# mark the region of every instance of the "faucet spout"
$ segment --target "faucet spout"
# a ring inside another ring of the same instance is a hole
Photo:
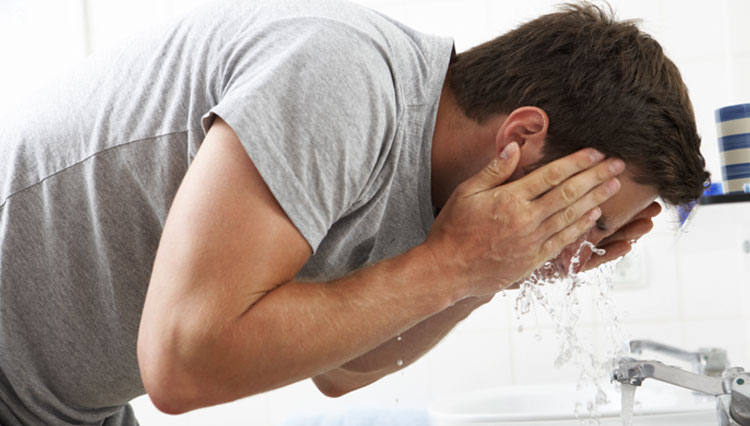
[[[643,361],[630,358],[623,358],[618,362],[616,367],[612,373],[612,379],[622,383],[640,386],[644,379],[649,378],[703,393],[716,396],[729,393],[729,390],[725,389],[724,380],[720,377],[715,377],[692,373],[673,366],[666,365],[660,362],[647,360]]]

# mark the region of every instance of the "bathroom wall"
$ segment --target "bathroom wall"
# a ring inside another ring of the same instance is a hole
[[[637,245],[636,251],[621,263],[614,291],[614,302],[625,331],[634,338],[650,338],[690,349],[711,345],[727,348],[733,364],[750,366],[750,310],[743,309],[750,293],[750,256],[742,245],[750,239],[750,203],[700,207],[684,232],[679,232],[672,211],[662,214],[654,231]],[[389,408],[424,407],[436,399],[490,386],[575,381],[578,371],[574,368],[555,368],[553,364],[560,347],[553,323],[538,308],[518,321],[513,308],[514,292],[509,292],[476,311],[429,354],[410,367],[364,389],[338,399],[322,398],[308,381],[273,392],[174,418],[157,412],[143,396],[134,403],[143,425],[253,424],[274,425],[290,414],[321,411],[339,411],[362,406]],[[200,1],[156,0],[46,0],[5,0],[0,3],[0,51],[4,52],[4,65],[0,71],[0,108],[11,108],[28,91],[45,83],[54,83],[61,70],[79,63],[87,54],[105,49],[114,41],[191,8]],[[716,107],[750,101],[750,28],[745,23],[750,14],[750,2],[743,0],[720,0],[695,4],[674,0],[620,0],[611,2],[620,17],[643,19],[642,27],[660,41],[683,74],[691,94],[708,164],[716,180],[721,180],[713,117]],[[544,0],[513,2],[494,0],[358,0],[420,30],[454,37],[458,51],[501,33],[526,20],[553,9],[555,2]],[[584,292],[579,332],[598,350],[605,350],[607,340],[600,315],[592,309],[592,292]]]

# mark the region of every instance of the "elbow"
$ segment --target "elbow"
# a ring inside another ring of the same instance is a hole
[[[148,356],[142,356],[142,351],[139,345],[139,363],[143,385],[153,405],[159,410],[167,414],[177,415],[186,413],[201,406],[193,379],[173,366],[165,368],[166,362],[158,361]]]
[[[160,392],[151,390],[147,390],[150,399],[153,405],[160,411],[166,414],[175,415],[183,414],[192,411],[183,399],[175,398],[174,394]]]
[[[137,354],[142,383],[154,406],[161,411],[167,414],[181,414],[208,405],[202,399],[206,394],[207,383],[201,384],[200,379],[190,372],[194,371],[171,346],[160,339],[154,339],[141,329],[137,344]]]
[[[336,378],[331,376],[340,376],[345,373],[333,370],[333,371],[313,377],[313,382],[322,394],[330,398],[338,398],[347,394],[363,386],[355,386],[351,381],[341,377]]]
[[[338,398],[349,393],[349,390],[343,388],[334,384],[324,380],[322,381],[317,378],[317,377],[312,379],[316,386],[322,394],[330,398]]]

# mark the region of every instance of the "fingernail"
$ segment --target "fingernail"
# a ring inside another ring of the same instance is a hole
[[[596,221],[601,215],[601,209],[598,207],[597,207],[589,213],[589,217],[591,221]]]
[[[605,158],[605,155],[597,150],[593,148],[589,150],[589,155],[592,162],[597,162]]]
[[[613,173],[617,173],[621,172],[624,168],[624,163],[622,160],[618,159],[612,159],[609,164],[609,168]]]
[[[605,189],[606,189],[608,193],[613,193],[619,189],[620,184],[618,179],[614,178],[612,179],[611,179],[605,183]]]
[[[518,144],[515,142],[511,142],[504,148],[500,155],[501,159],[506,160],[515,153],[518,148]]]

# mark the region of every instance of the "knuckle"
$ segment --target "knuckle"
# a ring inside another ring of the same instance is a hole
[[[511,226],[516,229],[523,233],[527,233],[532,227],[533,222],[529,214],[525,213],[522,209],[513,209],[514,212],[513,219],[511,222]]]
[[[572,206],[569,207],[562,211],[563,218],[566,224],[567,224],[571,223],[575,221],[578,215],[576,209]]]
[[[543,257],[548,257],[555,253],[557,251],[556,248],[558,244],[556,243],[557,237],[554,237],[547,240],[542,244],[541,249],[541,253]]]
[[[496,178],[499,173],[498,169],[497,171],[497,167],[493,162],[491,165],[482,169],[481,172],[486,178],[491,179],[492,179]]]
[[[524,215],[526,216],[519,217],[516,224],[516,227],[525,233],[529,233],[535,230],[536,226],[528,215]]]
[[[507,185],[498,188],[493,191],[493,196],[497,204],[504,207],[502,208],[517,208],[518,201],[513,192],[507,189]]]
[[[600,187],[595,191],[594,192],[594,197],[595,201],[600,202],[604,201],[609,198],[610,198],[612,194],[604,185],[600,185]]]
[[[576,162],[576,166],[579,170],[583,170],[591,166],[591,160],[589,156],[582,153],[582,154],[578,156],[578,158]]]
[[[503,209],[507,209],[519,215],[526,211],[525,207],[526,203],[518,198],[516,194],[512,192],[508,191],[503,191],[499,196],[498,200],[502,206]]]
[[[558,185],[561,181],[564,175],[562,169],[557,165],[552,164],[548,167],[543,176],[545,183],[550,186],[554,186]]]
[[[595,222],[590,215],[586,215],[577,222],[575,228],[577,234],[572,237],[576,237],[581,234],[587,231]]]
[[[597,169],[597,178],[601,181],[603,181],[613,176],[613,174],[609,167],[606,167],[606,165],[600,165]]]
[[[514,229],[518,231],[522,234],[529,234],[536,229],[537,229],[539,224],[538,215],[536,211],[529,208],[529,203],[518,198],[513,193],[505,194],[505,199],[501,206],[502,211],[510,217],[508,224]]]
[[[561,193],[564,201],[570,203],[578,199],[578,191],[576,187],[572,183],[568,183],[563,185],[561,189]]]
[[[579,170],[583,170],[588,168],[597,163],[598,160],[595,149],[589,148],[579,151],[577,157],[576,165]]]

